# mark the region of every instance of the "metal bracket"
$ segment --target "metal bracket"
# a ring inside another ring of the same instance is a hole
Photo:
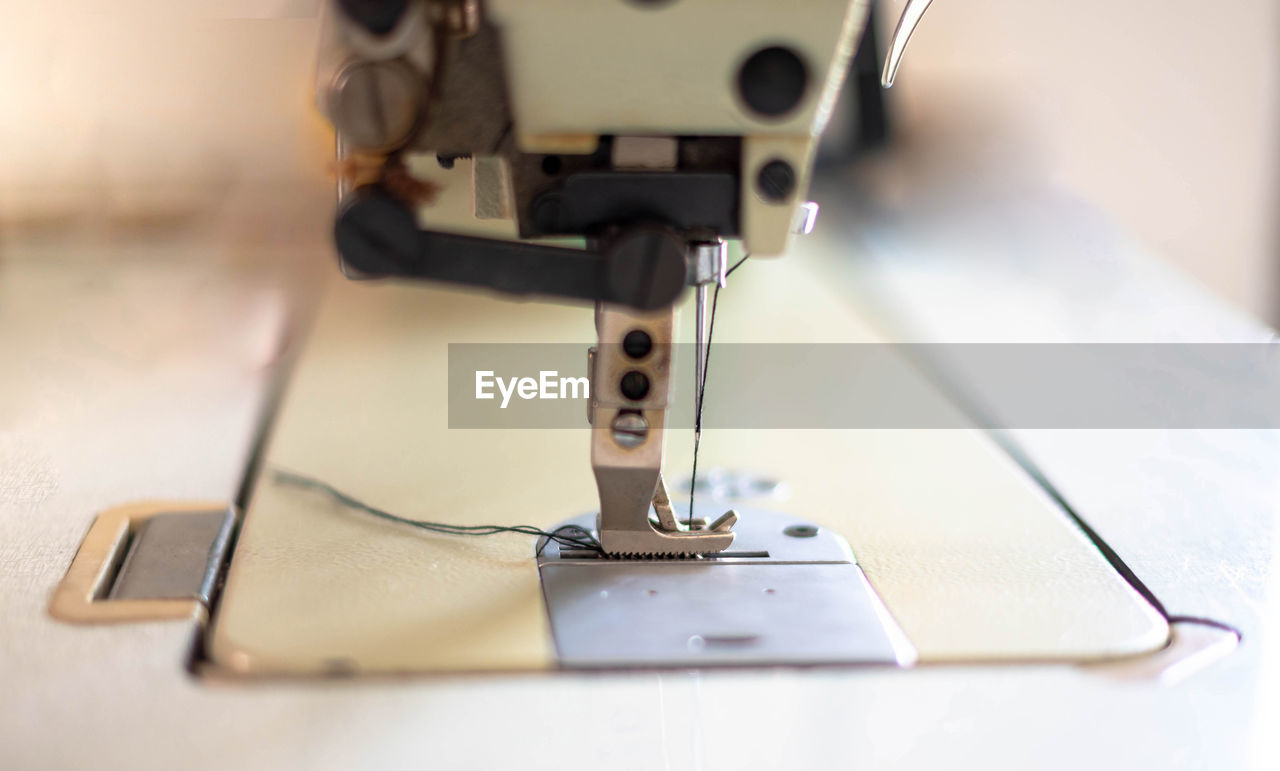
[[[49,611],[54,618],[71,623],[101,623],[204,618],[236,524],[235,511],[222,502],[144,502],[109,509],[96,518],[50,602]]]

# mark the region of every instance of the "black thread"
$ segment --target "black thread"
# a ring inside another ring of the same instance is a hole
[[[692,529],[694,518],[695,498],[702,418],[706,381],[709,366],[711,347],[719,295],[721,286],[717,283],[714,293],[708,328],[701,382],[696,384],[697,390],[695,417],[695,436],[687,524]],[[726,279],[752,255],[748,253],[725,272]]]
[[[322,492],[343,505],[385,520],[406,525],[437,534],[464,536],[487,536],[502,533],[514,533],[537,536],[545,540],[537,547],[537,554],[541,554],[547,542],[554,541],[563,547],[603,552],[600,542],[589,530],[577,525],[565,525],[549,531],[527,525],[460,525],[409,519],[372,506],[356,499],[321,480],[294,472],[278,469],[273,472],[274,480],[278,484]]]

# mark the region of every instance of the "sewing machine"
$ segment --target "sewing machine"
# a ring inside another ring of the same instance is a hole
[[[9,518],[0,546],[20,569],[22,590],[1,596],[17,621],[6,679],[40,701],[0,729],[22,766],[110,761],[169,766],[415,764],[560,768],[581,761],[642,766],[819,766],[845,762],[930,767],[968,758],[1010,767],[1185,759],[1185,747],[1235,747],[1243,729],[1237,648],[1240,607],[1203,602],[1190,569],[1170,583],[1164,556],[1217,544],[1207,517],[1183,541],[1176,526],[1154,535],[1124,516],[1144,502],[1087,484],[1151,448],[1031,445],[1081,473],[1046,474],[1014,443],[997,442],[958,408],[948,429],[896,430],[733,423],[705,429],[693,514],[693,413],[743,414],[732,346],[876,345],[1000,313],[1037,260],[1074,267],[1054,228],[1018,230],[1016,256],[949,229],[946,247],[982,255],[982,272],[911,240],[917,231],[853,224],[863,211],[838,171],[814,182],[813,158],[866,22],[866,3],[826,0],[790,7],[767,0],[435,0],[334,3],[318,25],[282,23],[255,50],[253,26],[211,48],[216,83],[256,84],[243,103],[298,111],[288,123],[261,116],[241,143],[247,166],[300,162],[305,183],[191,205],[251,223],[188,231],[182,216],[134,261],[90,269],[34,259],[13,268],[0,314],[52,314],[50,324],[0,326],[29,373],[14,378],[18,441],[2,445],[0,502],[40,516]],[[564,372],[589,378],[590,397],[555,400],[553,422],[520,422],[524,403],[469,398],[481,370],[512,380],[512,351],[541,349]],[[950,405],[957,374],[907,363],[898,382]],[[1082,295],[1051,270],[1031,305],[1065,318]],[[889,83],[928,2],[909,2],[882,62]],[[178,244],[199,254],[234,252],[238,263],[215,278],[204,262],[156,273]],[[1177,469],[1135,468],[1131,489],[1179,501]],[[541,535],[431,533],[369,513],[465,528],[520,524]],[[161,28],[150,44],[172,56],[215,32]],[[218,137],[238,131],[207,104],[179,145],[196,146],[196,124]],[[278,78],[236,67],[240,47],[274,57]],[[313,36],[320,38],[311,105],[296,97]],[[83,732],[86,741],[46,741],[54,713]],[[1182,704],[1221,714],[1200,742]],[[1257,333],[1203,308],[1199,317],[1242,338]],[[173,95],[189,94],[190,72],[175,66]],[[982,232],[1017,229],[993,211]],[[140,208],[177,206],[164,188]],[[322,480],[348,499],[288,481]],[[931,275],[958,289],[946,305]],[[853,249],[876,257],[854,266],[841,258]],[[1141,273],[1182,308],[1186,297]]]
[[[594,301],[598,344],[589,351],[591,461],[601,499],[596,538],[609,556],[690,556],[720,553],[733,544],[736,513],[678,523],[661,473],[672,364],[673,306],[687,283],[696,290],[695,400],[701,401],[707,357],[710,287],[727,285],[727,238],[740,239],[743,250],[758,259],[783,256],[792,234],[811,231],[818,206],[804,201],[816,148],[867,20],[867,3],[842,0],[811,4],[800,14],[767,2],[734,8],[741,22],[721,27],[726,8],[716,3],[571,4],[553,7],[527,2],[352,2],[337,3],[321,55],[319,103],[336,128],[339,161],[352,180],[344,185],[334,235],[345,275],[355,278],[398,277],[439,281],[545,298]],[[891,84],[907,41],[929,2],[907,6],[885,64],[885,85]],[[433,163],[448,169],[462,162],[471,172],[443,183],[414,175],[417,165]],[[471,208],[436,207],[439,197],[470,196]],[[584,239],[585,248],[547,245],[553,238]],[[479,228],[504,232],[477,236]]]
[[[804,200],[819,139],[835,104],[868,16],[867,3],[830,0],[793,14],[771,2],[735,6],[741,20],[709,36],[728,10],[717,2],[540,5],[476,0],[361,2],[333,3],[318,60],[318,105],[335,127],[341,185],[334,237],[344,276],[354,279],[414,279],[550,300],[594,303],[597,343],[586,352],[591,465],[598,491],[598,514],[561,523],[550,533],[573,529],[579,540],[548,536],[536,554],[561,665],[910,662],[914,654],[870,587],[841,536],[792,517],[755,511],[742,541],[734,508],[702,518],[677,515],[662,470],[674,370],[675,306],[688,285],[696,295],[693,382],[696,467],[713,320],[710,288],[725,288],[730,271],[727,238],[756,260],[783,256],[793,236],[810,233],[819,207]],[[636,581],[668,601],[587,609],[583,596],[607,596]],[[905,46],[928,1],[908,6],[885,63],[884,83],[890,85]],[[582,572],[576,565],[596,556],[633,561]],[[671,558],[715,565],[714,571],[663,564]],[[787,585],[788,602],[772,601],[778,583]],[[602,612],[616,618],[608,635],[598,621]],[[768,586],[759,585],[761,567],[772,568]]]

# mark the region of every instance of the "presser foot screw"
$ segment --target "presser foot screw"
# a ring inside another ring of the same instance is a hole
[[[615,442],[620,446],[627,449],[633,449],[644,443],[648,433],[648,426],[644,416],[637,412],[620,412],[615,418],[612,424],[612,436]]]

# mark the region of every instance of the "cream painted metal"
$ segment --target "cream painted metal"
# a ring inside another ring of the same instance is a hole
[[[740,212],[742,240],[757,257],[782,256],[791,240],[793,218],[808,188],[816,142],[828,121],[869,14],[866,0],[813,0],[801,10],[768,0],[682,0],[676,3],[600,2],[593,0],[495,0],[484,5],[485,18],[500,29],[508,95],[518,146],[529,153],[577,154],[594,152],[602,135],[637,138],[700,135],[742,137]],[[439,230],[506,238],[514,236],[508,203],[510,185],[500,179],[510,171],[498,164],[489,177],[437,173],[423,163],[414,163],[413,174],[442,186],[445,198],[474,200],[481,205],[464,210],[432,203],[423,207],[422,218]],[[737,85],[738,70],[752,53],[770,45],[785,45],[800,57],[810,78],[797,106],[780,118],[758,115],[742,102]],[[762,166],[773,161],[786,161],[795,172],[795,192],[781,200],[769,200],[758,194],[754,181]],[[327,35],[319,51],[318,85],[322,105],[337,62],[345,60],[340,36]]]
[[[665,3],[625,2],[600,3],[595,0],[492,0],[485,5],[492,20],[501,27],[515,121],[524,146],[537,153],[538,137],[575,134],[742,135],[816,136],[826,122],[843,78],[844,64],[852,55],[867,17],[867,0],[808,0],[802,8],[764,0],[681,0]],[[738,70],[749,54],[762,46],[784,42],[801,53],[812,80],[798,109],[779,120],[756,117],[738,99],[735,86]]]
[[[867,18],[867,0],[809,0],[801,7],[768,0],[682,0],[673,3],[601,2],[594,0],[492,0],[485,8],[502,31],[507,78],[518,142],[528,152],[591,152],[599,135],[743,135],[742,180],[753,180],[763,162],[785,159],[797,172],[797,196],[807,190],[816,138],[826,125]],[[785,43],[803,58],[811,79],[799,107],[779,120],[756,115],[737,98],[736,74],[748,55],[760,47]],[[782,256],[791,240],[791,223],[798,201],[795,196],[781,203],[766,201],[745,181],[740,201],[744,241],[756,256]]]

